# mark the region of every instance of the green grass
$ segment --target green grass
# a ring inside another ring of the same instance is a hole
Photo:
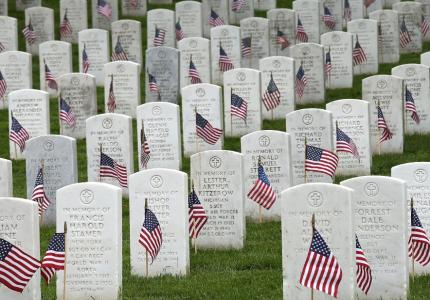
[[[124,199],[123,204],[123,299],[278,299],[282,297],[281,237],[280,222],[273,222],[261,224],[247,223],[246,247],[240,251],[201,251],[196,255],[191,252],[191,271],[189,277],[181,278],[166,276],[146,280],[130,275],[129,248],[129,217],[128,199]],[[389,175],[391,167],[398,164],[415,161],[430,161],[430,135],[406,136],[404,155],[381,155],[373,158],[372,174]],[[346,98],[361,98],[361,80],[366,76],[355,76],[352,89],[327,90],[326,102]],[[26,198],[25,161],[13,161],[14,196]],[[428,299],[430,292],[430,276],[422,276],[411,282],[409,299]],[[8,119],[6,110],[0,110],[0,157],[9,158],[8,140]],[[87,181],[85,139],[77,142],[79,178],[80,182]],[[20,31],[24,25],[24,13],[15,11],[15,0],[9,0],[9,15],[19,19],[19,50],[25,50],[25,45]],[[57,103],[54,98],[51,102],[51,126],[52,134],[59,134]],[[41,228],[41,256],[46,249],[50,237],[54,232],[54,227]],[[58,39],[59,5],[57,0],[43,0],[43,5],[55,9],[56,36]],[[264,121],[263,129],[285,130],[285,120]],[[43,299],[55,299],[55,283],[48,286],[42,281]],[[39,64],[38,57],[33,57],[33,88],[39,88]],[[240,151],[240,139],[226,138],[224,149]],[[400,63],[419,63],[419,54],[402,55]],[[142,22],[142,38],[144,50],[146,46],[146,17],[132,17]],[[97,93],[99,114],[103,109],[103,88],[98,88]],[[73,45],[74,71],[78,71],[78,55],[77,45]],[[380,74],[390,74],[393,64],[380,65]],[[278,7],[291,7],[291,1],[279,1]],[[183,167],[184,172],[189,172],[189,159],[184,158]],[[174,6],[161,6],[149,5],[149,9],[160,7],[172,8]],[[423,51],[430,51],[430,43],[426,43]],[[134,145],[136,145],[136,125],[134,121]],[[324,104],[312,107],[325,108]],[[144,88],[144,79],[142,75],[141,84]],[[265,13],[256,13],[264,18]],[[90,12],[90,0],[87,8]],[[306,107],[300,105],[298,109]],[[339,177],[337,181],[345,179]]]

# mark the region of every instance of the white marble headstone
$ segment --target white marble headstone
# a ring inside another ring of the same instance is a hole
[[[234,11],[233,10],[233,1],[236,1],[234,0],[224,0],[229,2],[229,22],[230,24],[239,25],[241,20],[246,18],[253,17],[254,15],[254,0],[247,0],[239,1],[237,2],[241,2],[241,4],[239,8]]]
[[[41,0],[15,0],[16,6],[17,11],[24,11],[25,9],[30,7],[41,6],[42,2]]]
[[[125,16],[138,16],[142,17],[146,15],[147,11],[147,1],[145,0],[139,0],[135,1],[131,0],[126,0],[128,1],[121,1],[122,5],[122,15]]]
[[[12,197],[13,193],[13,184],[12,165],[12,161],[6,159],[0,158],[0,197]]]
[[[39,44],[48,41],[54,40],[54,10],[50,8],[44,7],[32,7],[25,10],[25,26],[27,26],[30,22],[34,30],[36,36],[35,41],[30,44],[26,41],[26,51],[34,55],[38,55],[39,51]]]
[[[243,67],[258,69],[259,67],[259,59],[264,58],[269,56],[269,20],[265,18],[257,17],[250,17],[252,18],[247,18],[240,21],[241,39],[241,47],[243,47],[243,41],[250,38],[251,40],[251,49],[249,55],[242,52],[241,65]]]
[[[142,41],[141,26],[141,22],[133,20],[121,20],[112,22],[112,33],[111,48],[113,52],[117,43],[118,39],[127,56],[128,60],[140,64],[141,66],[143,65],[142,56]]]
[[[267,12],[267,17],[269,21],[269,47],[270,55],[275,56],[288,56],[289,52],[289,47],[296,43],[295,36],[296,38],[296,16],[295,11],[285,8],[280,8],[278,9],[272,9]],[[286,38],[288,44],[286,43],[283,45],[277,42],[278,33]]]
[[[10,51],[14,51],[18,50],[18,44],[17,19],[12,17],[4,16],[0,16],[0,42],[4,49],[4,50],[0,51],[1,52]]]
[[[202,12],[201,3],[196,1],[182,1],[175,4],[175,25],[179,24],[182,30],[185,37],[202,37],[203,33],[202,16]]]
[[[430,50],[429,52],[425,52],[420,55],[420,63],[427,66],[430,66]]]
[[[272,9],[276,9],[277,4],[276,2],[278,1],[274,0],[254,0],[254,9],[258,11],[263,11]]]
[[[8,14],[8,1],[3,0],[2,2],[1,0],[0,7],[0,15],[3,16],[7,16]]]
[[[148,11],[147,16],[147,48],[155,47],[154,40],[156,28],[160,30],[165,32],[165,34],[163,46],[171,47],[175,48],[175,12],[171,10],[165,9],[153,9]]]
[[[110,30],[111,28],[111,23],[118,20],[119,19],[119,15],[118,0],[104,0],[106,4],[105,6],[109,7],[111,12],[110,15],[105,15],[101,13],[98,9],[98,1],[100,0],[91,0],[92,20],[92,27],[106,30]]]
[[[210,40],[204,38],[198,37],[192,37],[190,38],[185,38],[178,42],[178,49],[180,52],[180,64],[179,68],[180,74],[180,86],[181,88],[187,85],[192,84],[191,79],[189,75],[190,63],[191,59],[201,79],[202,83],[210,83],[211,81],[210,47]]]
[[[417,0],[415,1],[421,3],[422,13],[423,17],[428,21],[430,21],[430,1],[426,0]],[[422,35],[423,41],[430,41],[430,34],[428,31],[427,34],[424,36],[423,32]]]
[[[324,33],[332,31],[332,30],[341,31],[343,26],[343,22],[344,12],[343,7],[344,5],[343,0],[327,0],[323,1],[323,8],[321,16],[322,18],[324,15],[324,7],[326,7],[329,11],[334,20],[335,24],[334,29],[329,28],[323,21],[322,24],[322,32]]]
[[[297,21],[296,22],[296,27],[299,19],[301,21],[303,28],[307,35],[309,43],[320,43],[320,36],[323,32],[323,29],[321,27],[321,21],[322,3],[317,0],[301,0],[297,1],[293,1],[292,7],[296,14]],[[296,39],[296,44],[301,42]]]
[[[422,42],[421,23],[422,13],[421,4],[417,2],[409,1],[404,2],[400,2],[393,5],[393,10],[398,12],[398,25],[400,29],[404,21],[411,40],[406,46],[402,47],[402,43],[400,43],[400,54],[409,53],[422,53]]]
[[[395,63],[399,61],[400,57],[399,33],[398,16],[398,12],[391,10],[378,10],[369,14],[369,18],[378,21],[378,47],[379,63]]]
[[[73,43],[78,43],[78,35],[79,31],[83,30],[88,28],[88,21],[87,0],[60,0],[60,6],[59,15],[60,25],[64,18],[65,14],[69,22],[72,30],[71,34],[66,34],[63,36],[60,35],[61,40]]]
[[[213,26],[209,23],[212,9],[219,17],[222,21],[223,24],[228,25],[229,21],[229,5],[228,1],[222,0],[202,0],[202,16],[203,32],[203,36],[207,38],[211,37],[210,31]]]

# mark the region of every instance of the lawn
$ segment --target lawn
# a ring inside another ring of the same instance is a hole
[[[168,276],[151,279],[144,279],[130,275],[129,248],[129,220],[128,199],[123,198],[123,299],[276,299],[282,298],[281,222],[272,222],[261,224],[247,223],[246,247],[241,251],[199,251],[198,254],[191,253],[191,274],[185,278],[177,278]],[[372,174],[389,175],[392,166],[403,163],[417,161],[430,161],[430,135],[414,135],[405,137],[404,155],[383,155],[373,157]],[[361,97],[361,80],[366,76],[355,76],[353,89],[327,90],[326,103],[335,100]],[[26,198],[25,161],[13,161],[14,197]],[[423,276],[411,281],[409,299],[428,299],[430,294],[430,276]],[[8,139],[8,119],[6,110],[0,110],[0,157],[9,158]],[[87,180],[85,140],[79,140],[77,144],[78,156],[79,183]],[[19,49],[25,51],[25,45],[21,31],[24,26],[24,13],[15,11],[15,0],[9,0],[9,15],[18,18],[19,42]],[[59,134],[57,99],[51,99],[51,134]],[[56,38],[59,38],[58,25],[60,21],[58,0],[43,0],[43,5],[55,9]],[[46,249],[49,240],[55,229],[50,227],[41,229],[41,256]],[[42,299],[55,299],[55,283],[48,286],[42,281]],[[264,129],[285,130],[285,120],[264,121]],[[33,88],[39,88],[39,67],[38,56],[33,58]],[[225,149],[240,151],[240,141],[236,138],[228,138],[225,142]],[[419,63],[419,54],[402,55],[400,63]],[[103,88],[97,88],[98,112],[103,114]],[[77,45],[73,45],[74,71],[78,72],[78,54]],[[393,64],[380,65],[380,74],[390,74]],[[291,7],[291,0],[278,2],[278,7]],[[183,168],[184,172],[189,172],[189,160],[184,158]],[[146,28],[146,18],[132,18],[141,21],[144,29]],[[146,30],[142,31],[142,40],[146,48]],[[134,144],[136,145],[136,124],[134,120]],[[430,43],[424,45],[425,52],[430,50]],[[144,79],[142,75],[140,86],[144,87]],[[311,106],[324,108],[325,104]],[[257,15],[264,17],[265,13],[258,12]],[[149,9],[158,7],[149,4]],[[157,6],[167,8],[173,8],[173,6]],[[137,155],[135,154],[135,164],[137,167]],[[340,181],[346,178],[336,178]],[[91,22],[89,13],[89,25]]]

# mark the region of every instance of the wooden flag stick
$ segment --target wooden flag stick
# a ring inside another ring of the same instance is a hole
[[[17,151],[17,146],[16,142],[13,142],[15,155],[16,159],[18,158]],[[11,109],[11,120],[10,124],[12,124],[13,112]]]
[[[102,147],[102,143],[99,143],[100,158],[99,161],[99,180],[97,181],[102,182],[101,177],[101,163],[102,149],[103,145]]]
[[[315,231],[315,215],[313,212],[311,221],[312,231],[312,240],[313,238],[314,233]],[[314,291],[312,287],[311,289],[311,300],[315,299],[314,298]]]
[[[230,106],[230,119],[231,133],[231,137],[233,137],[233,116],[231,112],[231,104]],[[231,91],[230,94],[230,99],[232,98],[233,92],[233,88],[231,88],[230,91]]]
[[[307,149],[307,139],[305,136],[305,143],[304,141],[305,150],[305,154],[304,169],[304,183],[307,183],[307,176],[306,165]]]
[[[197,128],[195,128],[195,145],[196,153],[200,152],[199,151],[198,138],[197,132]],[[196,121],[195,124],[197,121],[197,104],[194,108]],[[197,126],[196,123],[195,126]]]
[[[404,135],[406,135],[407,131],[407,121],[408,123],[407,113],[406,109],[404,109]],[[406,101],[406,95],[407,83],[405,86],[405,90],[403,94],[404,94],[404,98]]]
[[[40,166],[40,167],[42,171],[42,176],[44,180],[44,159],[41,159]],[[44,211],[41,211],[40,218],[40,227],[42,226],[44,218]],[[38,203],[39,206],[42,204]],[[42,202],[44,201],[43,199]]]
[[[412,280],[414,283],[415,275],[415,252],[414,254],[415,249],[415,245],[413,241],[411,241],[412,245],[412,258],[411,256],[412,262]],[[413,204],[414,206],[413,201],[414,203],[412,196],[411,198],[411,215],[412,217]],[[411,220],[411,226],[412,224],[412,218]]]
[[[259,223],[261,224],[263,222],[262,211],[262,206],[263,205],[259,204]],[[262,157],[258,156],[258,168],[261,164],[261,158]]]
[[[378,145],[378,155],[381,155],[381,140],[382,132],[378,125],[377,125],[378,127],[379,138]],[[378,100],[377,104],[380,110],[380,104],[379,100]],[[379,118],[377,115],[377,124],[378,124],[378,120]],[[378,116],[378,111],[377,114]]]
[[[149,275],[149,263],[148,252],[146,249],[145,254],[145,264],[146,276],[148,279]],[[148,202],[146,197],[145,200],[145,216],[146,214],[146,210],[148,207]]]
[[[66,271],[67,261],[67,224],[68,223],[64,222],[64,247],[65,245],[64,252],[64,262],[63,281],[63,300],[66,300],[66,289],[67,275]]]

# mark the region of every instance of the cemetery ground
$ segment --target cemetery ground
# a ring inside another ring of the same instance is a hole
[[[122,289],[123,299],[280,299],[282,294],[281,222],[268,222],[261,224],[247,223],[245,248],[240,251],[215,251],[211,250],[191,252],[191,271],[189,276],[184,278],[169,277],[169,276],[147,279],[130,275],[129,247],[129,212],[128,198],[123,198],[123,284]],[[389,176],[391,167],[402,163],[418,161],[430,161],[430,135],[407,135],[405,139],[404,154],[373,156],[372,174]],[[367,76],[355,76],[353,89],[326,90],[326,103],[337,99],[361,99],[361,80]],[[14,197],[26,198],[25,160],[13,161]],[[410,292],[409,299],[428,299],[430,294],[430,276],[421,276],[410,282]],[[0,157],[9,158],[8,139],[8,121],[7,110],[0,110]],[[79,182],[85,182],[87,178],[85,140],[77,140]],[[57,98],[52,98],[50,103],[51,125],[51,134],[59,134]],[[45,252],[50,238],[55,230],[54,226],[41,228],[41,256]],[[264,121],[263,129],[269,129],[285,131],[285,119],[273,121]],[[55,299],[55,282],[48,286],[42,281],[42,299]],[[39,57],[33,56],[33,88],[39,89]],[[224,149],[229,150],[240,151],[240,138],[226,138]],[[15,5],[13,0],[9,0],[10,15],[18,18],[20,31],[24,26],[24,13],[13,11]],[[55,25],[59,25],[58,0],[43,0],[43,6],[55,9]],[[419,54],[402,55],[399,64],[412,63],[419,63]],[[104,101],[103,88],[97,88],[98,113],[103,113]],[[391,68],[396,65],[386,64],[380,65],[379,74],[391,74]],[[73,45],[74,72],[78,71],[78,52],[77,45]],[[183,171],[189,172],[189,158],[183,158]],[[291,1],[278,1],[278,7],[291,7]],[[133,120],[134,136],[134,149],[137,149],[136,122]],[[19,33],[19,50],[25,49],[24,41],[21,33]],[[424,43],[423,52],[430,50],[430,43]],[[146,31],[142,30],[142,41],[146,43]],[[140,21],[146,25],[146,18],[132,18]],[[325,108],[325,104],[313,105],[305,106]],[[141,80],[142,91],[145,85],[143,73]],[[257,16],[265,16],[265,12],[257,12]],[[337,183],[347,178],[336,178]],[[302,105],[297,105],[297,109],[306,108]],[[135,166],[137,166],[137,154],[135,154]],[[149,5],[148,10],[158,6]],[[159,6],[167,9],[174,6]],[[58,27],[55,32],[58,36]]]

